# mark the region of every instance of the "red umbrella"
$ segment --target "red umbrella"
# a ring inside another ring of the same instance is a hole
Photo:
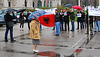
[[[74,9],[82,10],[83,8],[77,5],[72,7]]]

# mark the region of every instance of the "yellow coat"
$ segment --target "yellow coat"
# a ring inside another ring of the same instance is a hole
[[[37,20],[32,20],[30,26],[30,38],[33,39],[40,39],[40,31],[39,22],[35,21]]]

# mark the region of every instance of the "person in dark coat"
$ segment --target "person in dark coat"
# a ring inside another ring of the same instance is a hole
[[[60,24],[61,22],[60,26],[60,30],[64,31],[63,30],[63,17],[64,13],[63,10],[61,10],[60,15]]]
[[[30,19],[29,21],[28,17],[30,14],[29,10],[26,16],[26,19],[28,24],[28,28],[30,31]]]
[[[82,11],[82,16],[81,23],[81,27],[82,29],[85,28],[86,25],[85,20],[85,14],[83,9]]]
[[[68,9],[65,9],[64,16],[65,27],[65,31],[67,31],[66,25],[67,23],[68,30],[69,32],[69,14],[71,13],[66,10]]]
[[[24,25],[24,13],[23,11],[20,15],[20,32],[21,30],[24,31],[23,29]]]
[[[72,30],[70,31],[74,32],[74,25],[75,19],[75,15],[73,10],[71,10],[70,17],[72,25]]]
[[[78,24],[77,29],[79,29],[79,22],[81,25],[82,13],[79,9],[78,11],[77,16],[77,26]],[[80,24],[81,30],[82,28]]]
[[[56,32],[56,36],[59,36],[60,32],[60,17],[59,19],[60,15],[60,13],[59,15],[57,8],[55,11],[55,22]]]
[[[8,25],[10,24],[8,23],[13,23],[12,19],[13,21],[13,17],[10,15],[10,11],[8,11],[4,17],[6,25],[6,29],[5,36],[5,42],[8,42],[7,35],[8,37],[8,32],[10,29],[10,34],[11,42],[15,42],[14,38],[13,37],[13,24]],[[11,25],[11,26],[10,27],[10,25]]]

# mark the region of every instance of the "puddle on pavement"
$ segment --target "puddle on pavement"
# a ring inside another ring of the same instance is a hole
[[[12,49],[6,48],[5,47],[2,51],[13,53],[17,53],[26,54],[35,55],[36,57],[40,56],[44,56],[53,57],[62,57],[61,55],[52,51],[45,51],[37,53],[31,52],[18,51]],[[69,56],[69,57],[73,57],[73,55]],[[64,56],[63,54],[63,57],[67,57],[68,56]]]
[[[80,47],[81,48],[91,49],[95,49],[97,48],[90,47],[86,47],[87,45],[93,38],[96,34],[95,32],[93,35],[87,35],[87,39],[86,40]]]

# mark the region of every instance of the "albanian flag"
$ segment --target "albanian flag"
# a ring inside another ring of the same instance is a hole
[[[44,15],[38,18],[39,22],[43,25],[48,27],[52,27],[55,26],[55,15],[54,14],[50,14],[48,15]]]

